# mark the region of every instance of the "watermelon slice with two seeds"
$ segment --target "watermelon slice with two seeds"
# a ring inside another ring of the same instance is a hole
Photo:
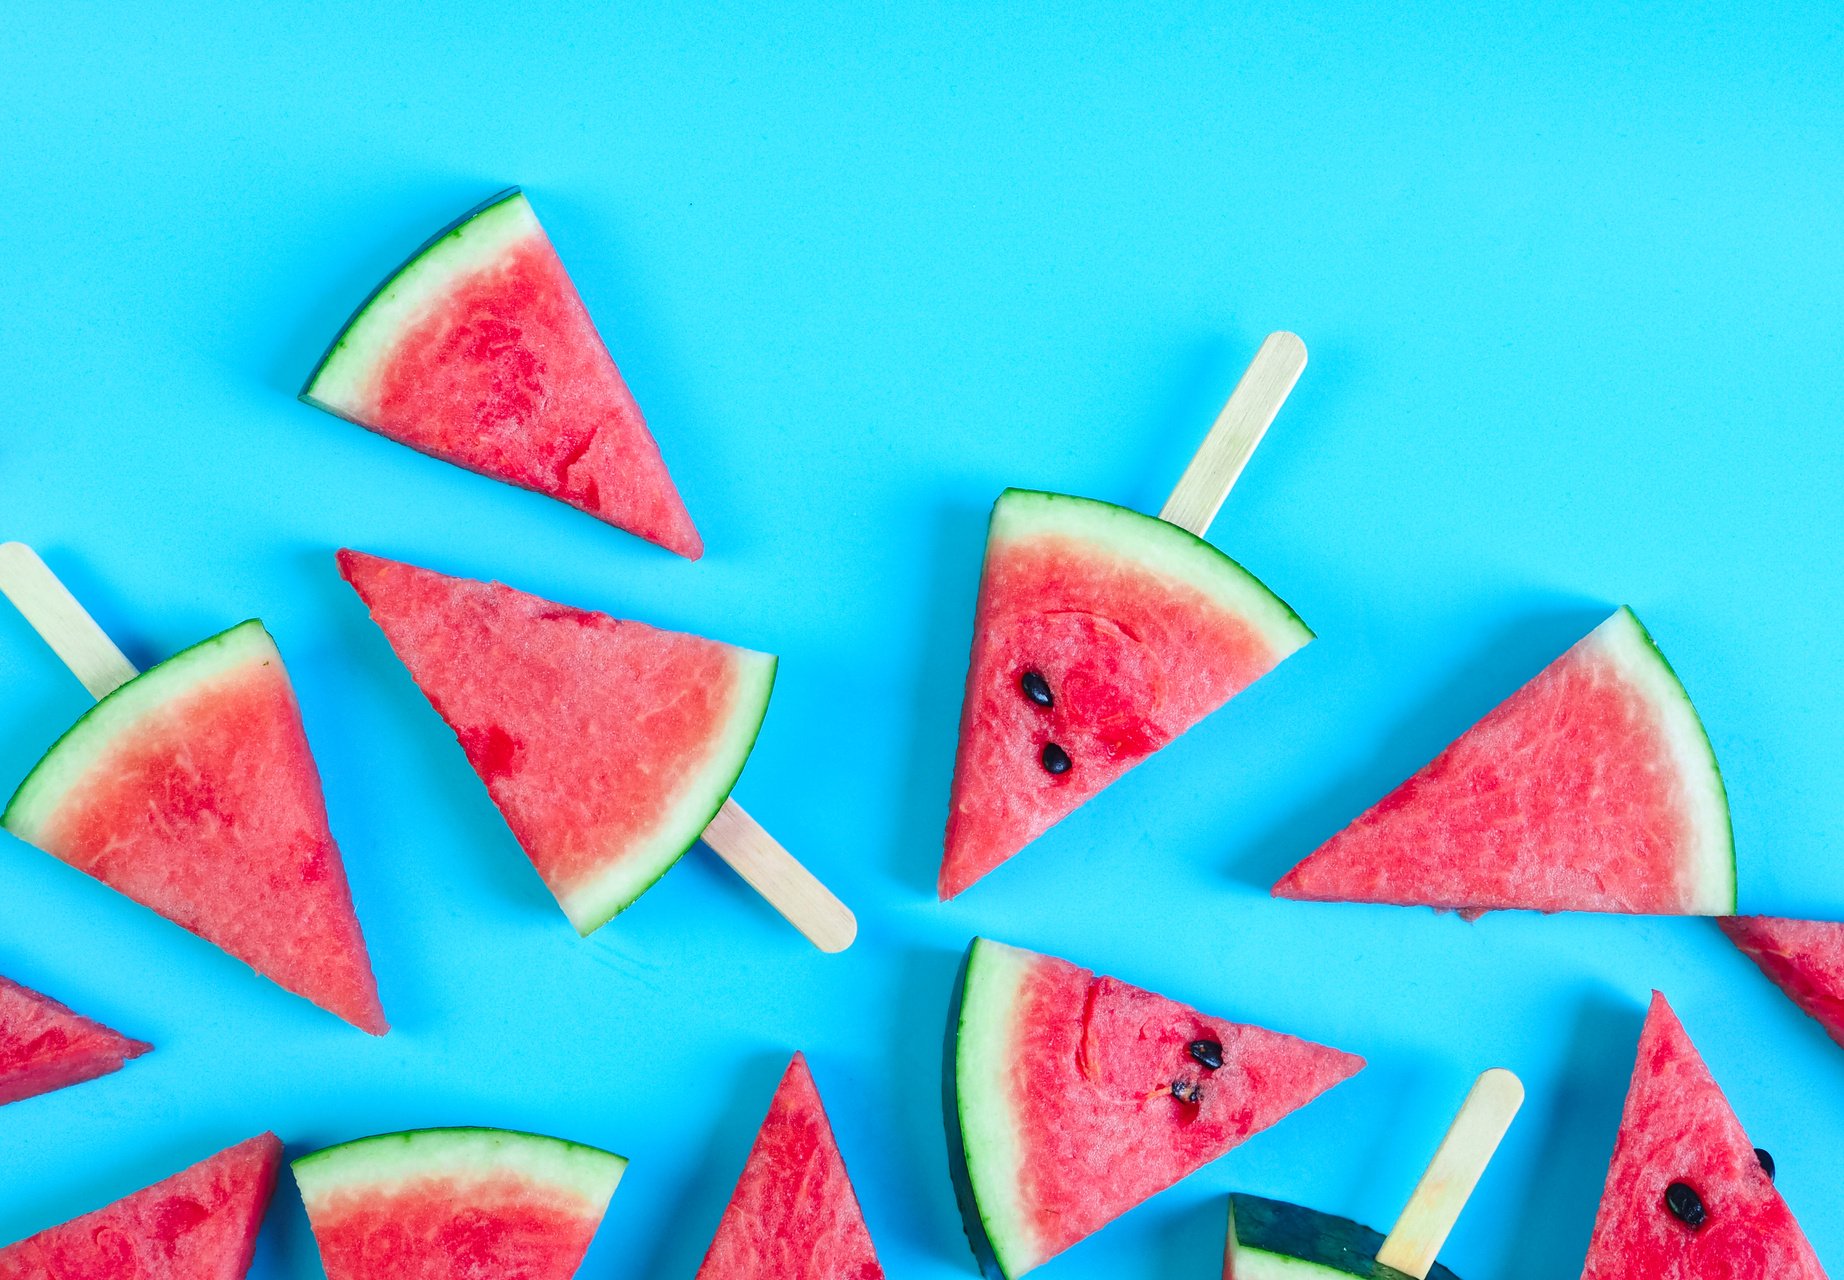
[[[131,1039],[74,1012],[56,1001],[0,976],[0,1106],[99,1077],[119,1070],[127,1061],[150,1051],[151,1045]]]
[[[300,1158],[292,1165],[328,1280],[566,1280],[579,1267],[625,1169],[625,1159],[602,1150],[550,1137],[496,1129],[452,1128],[389,1134],[352,1141]]]
[[[585,937],[633,902],[696,842],[734,786],[765,716],[777,662],[771,656],[547,601],[503,585],[460,578],[344,549],[338,566],[430,702],[449,724],[519,842],[572,923]]]
[[[786,1070],[696,1280],[880,1280],[884,1275],[815,1085],[803,1056],[797,1054]]]
[[[967,955],[948,1039],[947,1124],[957,1192],[969,1241],[987,1275],[1013,1280],[1350,1077],[1365,1064],[1355,1055],[1257,1027],[1232,1023],[1059,959],[976,938]]]
[[[438,233],[364,301],[335,339],[300,393],[302,400],[425,453],[502,481],[549,495],[692,559],[702,555],[702,544],[636,404],[565,269],[522,193],[514,188],[495,196]]]
[[[994,505],[981,579],[938,891],[943,901],[963,891],[1137,764],[1218,708],[1312,638],[1312,634],[1286,604],[1214,546],[1171,523],[1104,502],[1011,488]]]
[[[1434,906],[1472,914],[1501,909],[1719,915],[1735,911],[1736,881],[1728,803],[1711,745],[1682,685],[1638,619],[1624,607],[1440,753],[1437,758],[1287,874],[1273,889],[1280,898]]]
[[[1798,1006],[1818,1022],[1835,1041],[1844,1046],[1844,923],[1815,921],[1759,916],[1725,918],[1718,923],[1737,947],[1752,959]]]
[[[221,1152],[196,1165],[107,1206],[0,1249],[0,1280],[242,1280],[251,1265],[256,1239],[278,1175],[283,1147],[274,1134],[264,1134]]]

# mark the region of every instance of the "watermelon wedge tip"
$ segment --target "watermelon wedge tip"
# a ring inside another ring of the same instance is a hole
[[[150,1051],[151,1045],[128,1038],[99,1023],[77,1014],[58,1002],[0,976],[0,1106],[43,1094],[120,1070],[127,1061]]]

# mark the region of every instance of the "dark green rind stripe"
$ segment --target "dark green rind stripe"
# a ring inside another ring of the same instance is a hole
[[[1304,1261],[1313,1265],[1364,1280],[1411,1280],[1405,1273],[1376,1261],[1384,1236],[1349,1219],[1266,1198],[1238,1193],[1231,1195],[1231,1222],[1238,1248]],[[1448,1268],[1436,1263],[1427,1280],[1459,1280]]]
[[[403,1146],[412,1147],[427,1139],[439,1140],[445,1138],[469,1135],[487,1135],[548,1144],[559,1148],[575,1150],[627,1163],[625,1157],[590,1145],[547,1135],[483,1126],[458,1126],[421,1129],[368,1136],[333,1145],[308,1154],[291,1162],[294,1168],[310,1167],[331,1158],[357,1154],[369,1147]]]
[[[968,969],[980,939],[974,938],[963,957],[954,983],[944,1043],[943,1082],[944,1123],[948,1145],[950,1173],[966,1236],[980,1270],[991,1280],[1009,1280],[990,1243],[966,1166],[965,1149],[961,1128],[957,1081],[958,1049]]]

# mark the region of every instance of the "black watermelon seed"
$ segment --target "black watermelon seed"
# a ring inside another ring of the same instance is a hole
[[[1171,1088],[1173,1096],[1182,1102],[1192,1105],[1197,1105],[1201,1100],[1201,1087],[1195,1082],[1187,1080],[1173,1081]]]
[[[1204,1067],[1212,1071],[1220,1069],[1223,1065],[1222,1046],[1219,1042],[1208,1040],[1198,1040],[1188,1044],[1188,1051],[1192,1058]]]
[[[1062,775],[1070,769],[1071,761],[1066,751],[1058,743],[1050,742],[1043,747],[1040,758],[1043,766],[1051,775]]]
[[[1775,1178],[1776,1168],[1774,1159],[1766,1149],[1756,1147],[1754,1152],[1760,1165],[1772,1182]]]
[[[1688,1185],[1682,1182],[1674,1182],[1666,1189],[1665,1200],[1668,1210],[1694,1231],[1701,1228],[1707,1217],[1705,1206],[1696,1192]]]
[[[1043,675],[1035,670],[1025,670],[1020,677],[1020,688],[1031,701],[1044,708],[1051,708],[1054,704],[1054,699],[1049,684]]]

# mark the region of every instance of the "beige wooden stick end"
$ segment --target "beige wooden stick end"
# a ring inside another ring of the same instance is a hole
[[[1524,1087],[1516,1075],[1502,1068],[1492,1068],[1479,1076],[1377,1256],[1378,1261],[1418,1280],[1426,1278],[1455,1223],[1524,1100]]]
[[[1237,479],[1305,368],[1308,356],[1304,342],[1293,333],[1282,331],[1270,334],[1262,344],[1160,512],[1159,517],[1203,537]]]
[[[732,799],[728,799],[703,833],[704,842],[819,949],[832,954],[847,949],[855,939],[858,925],[851,911]]]
[[[0,593],[5,595],[92,695],[98,700],[135,677],[138,671],[30,546],[17,542],[0,543]]]

